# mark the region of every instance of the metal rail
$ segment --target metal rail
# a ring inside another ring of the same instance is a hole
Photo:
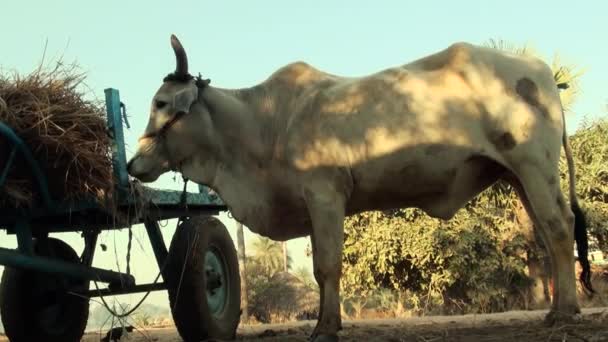
[[[38,184],[41,197],[46,208],[52,208],[52,202],[48,187],[47,177],[42,172],[38,163],[34,158],[31,152],[22,139],[8,126],[0,121],[0,134],[9,140],[9,145],[13,146],[7,164],[1,173],[2,177],[0,184],[2,186],[8,174],[10,168],[14,163],[16,151],[19,151],[26,161],[33,175],[33,177]]]
[[[127,287],[135,285],[135,280],[133,276],[122,273],[81,265],[83,264],[71,263],[50,258],[32,255],[28,255],[6,248],[0,248],[0,264],[10,267],[51,274],[66,276],[77,279],[105,282],[117,287],[123,285]]]
[[[135,293],[146,292],[159,291],[166,290],[166,285],[163,283],[153,283],[147,284],[137,285],[132,287],[128,287],[116,289],[110,288],[98,289],[100,290],[95,289],[87,291],[84,295],[91,298],[96,297],[109,296],[129,294]]]

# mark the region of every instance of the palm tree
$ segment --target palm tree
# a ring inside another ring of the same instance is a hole
[[[261,236],[253,242],[254,257],[262,266],[265,271],[270,276],[284,269],[283,249],[280,243]],[[287,265],[289,269],[292,262],[291,257],[287,254]]]
[[[316,281],[314,280],[312,275],[308,268],[305,267],[305,266],[301,266],[294,271],[294,275],[298,278],[305,284],[310,287],[314,289],[318,286],[316,286]]]
[[[288,257],[287,242],[286,241],[282,241],[284,242],[281,242],[282,247],[283,265],[283,271],[287,273],[289,268]]]

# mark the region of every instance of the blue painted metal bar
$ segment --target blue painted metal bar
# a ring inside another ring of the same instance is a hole
[[[25,159],[29,166],[35,180],[38,184],[41,197],[42,197],[43,203],[46,208],[53,208],[53,203],[50,196],[48,186],[47,178],[42,172],[37,162],[34,158],[31,152],[20,137],[18,137],[12,129],[4,123],[0,122],[0,134],[7,138],[11,144],[18,149]]]
[[[92,266],[93,260],[95,253],[95,249],[97,242],[99,234],[99,230],[95,230],[93,231],[86,231],[82,234],[84,238],[85,244],[81,257],[81,263],[86,266]]]
[[[198,184],[199,192],[203,197],[205,202],[206,202],[210,204],[225,205],[224,204],[222,200],[215,192],[211,193],[211,189],[208,187],[204,185],[200,184]]]
[[[148,219],[146,219],[144,223],[158,266],[162,269],[166,259],[168,255],[168,251],[161,232],[157,221]]]
[[[119,93],[117,89],[109,88],[104,90],[105,94],[108,127],[110,130],[113,138],[112,147],[113,167],[115,179],[119,188],[127,188],[129,184],[129,180],[127,172],[127,168],[126,155],[124,143],[124,136],[121,113]]]
[[[113,289],[109,288],[105,289],[94,289],[90,290],[84,294],[87,297],[91,298],[95,297],[108,296],[129,294],[142,292],[155,291],[159,291],[166,290],[166,285],[163,283],[152,283],[150,284],[144,284],[126,288],[118,289]]]
[[[28,223],[25,219],[20,219],[15,223],[14,228],[17,236],[18,246],[19,251],[24,254],[32,256],[34,255],[34,251],[32,239],[32,233],[30,227]]]
[[[71,278],[102,282],[114,284],[124,284],[125,287],[134,286],[136,281],[133,276],[122,273],[86,266],[76,263],[72,263],[50,258],[24,254],[7,248],[0,248],[0,265],[33,271],[71,277]]]
[[[16,157],[17,148],[18,147],[14,146],[10,153],[8,160],[2,173],[0,176],[0,187],[3,185],[6,180],[7,177],[11,167],[14,161],[15,155]]]

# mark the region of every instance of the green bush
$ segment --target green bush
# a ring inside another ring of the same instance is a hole
[[[513,225],[497,216],[482,215],[471,209],[463,210],[450,221],[432,219],[416,208],[386,212],[368,212],[348,218],[346,222],[346,234],[342,288],[346,297],[369,297],[378,289],[389,288],[405,294],[405,303],[408,308],[427,312],[440,311],[444,313],[453,311],[468,312],[472,311],[487,312],[505,309],[509,297],[528,286],[529,282],[525,272],[525,240],[522,234],[515,231]]]

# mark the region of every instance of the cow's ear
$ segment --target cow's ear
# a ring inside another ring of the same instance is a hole
[[[196,93],[189,87],[184,87],[184,88],[176,92],[173,99],[173,107],[176,113],[179,112],[184,112],[188,113],[191,106],[196,100]]]

